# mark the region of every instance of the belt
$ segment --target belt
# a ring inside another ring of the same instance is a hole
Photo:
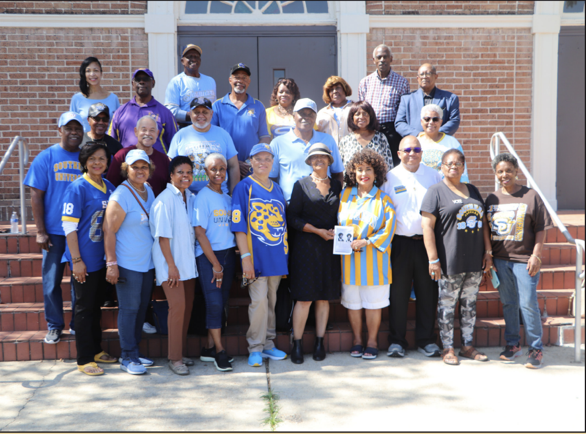
[[[405,236],[400,235],[396,235],[397,237],[401,237],[410,239],[418,241],[421,240],[423,240],[423,235]]]

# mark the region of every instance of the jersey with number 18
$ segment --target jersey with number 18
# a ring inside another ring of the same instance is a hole
[[[108,180],[104,179],[102,187],[96,183],[85,173],[84,175],[69,185],[64,193],[62,216],[62,221],[78,223],[77,232],[80,255],[86,266],[88,273],[100,270],[105,267],[103,235],[102,225],[105,212],[109,199],[115,188]],[[63,256],[63,262],[72,262],[68,245]]]

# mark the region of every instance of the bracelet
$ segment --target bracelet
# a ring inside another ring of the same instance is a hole
[[[79,262],[83,259],[80,257],[74,257],[76,258],[72,258],[72,263],[74,263],[74,264]]]
[[[224,268],[225,267],[221,266],[221,271],[215,271],[212,266],[212,269],[213,273],[218,274],[220,274],[224,272]]]
[[[529,255],[536,258],[539,260],[540,264],[542,264],[542,261],[540,257],[534,254]]]
[[[252,255],[250,253],[246,253],[241,255],[241,259],[243,259]]]
[[[493,256],[493,254],[492,250],[487,250],[486,249],[485,254],[490,254],[488,255]]]
[[[112,266],[117,265],[117,262],[115,261],[111,261],[113,262],[107,262],[106,265],[108,267]]]
[[[429,261],[429,264],[434,264],[440,262],[440,259],[439,258],[433,261]]]

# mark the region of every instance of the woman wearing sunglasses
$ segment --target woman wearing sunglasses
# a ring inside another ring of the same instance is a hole
[[[429,263],[429,276],[439,284],[438,323],[443,348],[442,357],[445,364],[458,366],[459,362],[454,352],[454,322],[456,302],[460,302],[460,327],[462,346],[459,352],[460,357],[483,362],[488,361],[488,357],[475,349],[472,345],[474,328],[476,320],[476,300],[483,274],[493,266],[490,233],[485,214],[485,206],[479,191],[474,185],[461,182],[466,160],[463,153],[456,149],[452,149],[444,153],[441,166],[444,177],[443,181],[431,186],[423,199],[421,207],[423,236]]]
[[[424,131],[417,136],[423,150],[422,161],[426,166],[436,169],[439,173],[443,175],[442,168],[442,157],[445,152],[451,149],[457,149],[464,154],[461,144],[455,138],[440,131],[443,120],[443,109],[435,104],[430,104],[423,107],[421,111],[421,124]],[[461,182],[469,183],[467,167],[464,166]]]

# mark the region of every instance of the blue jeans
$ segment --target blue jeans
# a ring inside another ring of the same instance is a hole
[[[204,254],[201,255],[196,258],[197,268],[199,275],[198,279],[204,295],[206,306],[206,325],[207,329],[221,329],[222,325],[222,312],[229,298],[229,294],[233,279],[235,267],[235,248],[226,249],[214,252],[219,262],[224,268],[221,288],[217,288],[215,282],[212,284],[213,274],[213,269],[211,263]]]
[[[66,237],[62,235],[49,234],[50,244],[49,251],[43,250],[42,269],[42,277],[45,319],[49,330],[61,330],[65,329],[63,307],[63,300],[61,286],[65,264],[61,262],[66,246]],[[75,292],[72,277],[71,282],[72,318],[69,327],[74,330],[75,302]]]
[[[117,283],[116,286],[119,306],[118,323],[121,351],[121,355],[122,359],[139,357],[139,346],[142,336],[142,330],[148,305],[151,297],[152,290],[154,283],[154,269],[144,272],[133,271],[119,266],[119,278],[126,278],[126,283]]]
[[[520,331],[519,308],[522,312],[527,344],[532,348],[541,350],[543,346],[542,339],[542,326],[536,288],[539,281],[540,272],[533,277],[529,276],[526,263],[520,263],[494,258],[494,263],[498,271],[497,273],[500,283],[498,289],[503,307],[503,313],[505,321],[505,339],[507,345],[517,345],[520,341]]]

